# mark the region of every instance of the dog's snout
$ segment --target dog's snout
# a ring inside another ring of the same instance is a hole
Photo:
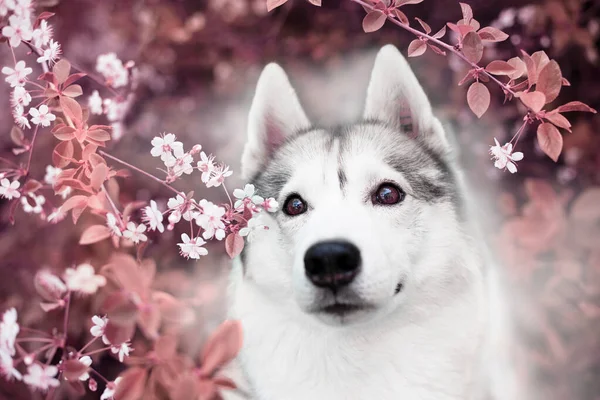
[[[306,251],[304,259],[306,276],[315,286],[322,287],[327,287],[335,290],[352,282],[360,270],[361,260],[360,251],[354,244],[344,241],[327,241],[314,244]]]

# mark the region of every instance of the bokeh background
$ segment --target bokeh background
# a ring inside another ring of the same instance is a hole
[[[346,0],[324,0],[321,9],[300,0],[294,0],[268,14],[264,0],[41,0],[39,5],[57,14],[51,21],[66,58],[79,68],[93,73],[97,55],[113,51],[123,60],[135,60],[140,79],[121,140],[112,142],[108,151],[151,172],[160,165],[150,155],[150,139],[162,132],[174,132],[188,149],[197,142],[238,171],[248,109],[257,75],[266,63],[274,60],[285,66],[311,118],[326,124],[359,117],[375,50],[388,42],[396,45],[405,53],[412,36],[390,24],[374,34],[365,34],[361,27],[363,8]],[[546,157],[536,145],[534,129],[529,130],[519,145],[525,156],[514,175],[494,169],[487,150],[495,137],[505,143],[519,127],[525,111],[514,102],[503,106],[501,93],[492,85],[492,109],[479,121],[466,106],[465,88],[457,85],[468,70],[459,59],[429,53],[410,62],[442,118],[450,125],[458,137],[457,148],[476,200],[488,240],[497,255],[510,291],[507,297],[515,318],[518,341],[509,357],[517,364],[519,379],[532,386],[541,399],[600,400],[600,117],[572,112],[569,116],[574,132],[564,135],[565,150],[556,164]],[[483,60],[512,58],[520,48],[530,53],[543,49],[557,62],[572,86],[563,88],[557,104],[579,99],[593,107],[600,108],[600,63],[598,52],[600,33],[600,0],[470,0],[470,4],[482,26],[491,24],[512,35],[511,40],[487,48]],[[106,261],[111,249],[108,241],[92,246],[75,245],[91,216],[74,226],[69,219],[52,226],[18,211],[15,226],[9,225],[7,203],[0,200],[0,309],[18,307],[22,325],[42,326],[54,323],[40,310],[32,280],[39,267],[58,272],[86,260],[99,267]],[[197,322],[186,331],[185,347],[196,350],[223,317],[228,261],[221,243],[210,244],[210,255],[197,262],[185,261],[177,253],[178,232],[172,232],[154,239],[145,254],[158,264],[157,288],[196,301]],[[461,18],[459,3],[453,0],[430,0],[404,9],[410,18],[417,16],[429,23],[434,31]],[[154,199],[165,202],[170,193],[145,177],[133,174],[118,194],[121,202]],[[9,87],[0,84],[0,156],[11,157]],[[70,337],[85,343],[91,314],[99,305],[82,298],[71,319]],[[49,133],[38,140],[33,172],[41,180],[56,141]],[[185,179],[174,184],[183,191],[195,190],[197,197],[225,202],[223,191],[207,190],[198,180]],[[31,399],[29,391],[0,381],[0,399]],[[108,357],[96,361],[109,379],[118,374],[120,366]],[[2,45],[0,63],[7,66],[11,54]],[[102,88],[84,79],[84,92]],[[242,186],[238,173],[233,175],[229,188]]]

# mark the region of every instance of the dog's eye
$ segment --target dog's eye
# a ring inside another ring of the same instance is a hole
[[[403,191],[396,186],[390,183],[385,183],[380,185],[376,191],[372,194],[372,200],[374,204],[389,205],[396,204],[404,200],[405,194]]]
[[[288,215],[293,216],[299,215],[303,213],[307,210],[307,206],[305,201],[298,195],[295,194],[288,197],[285,202],[283,207],[283,211]]]

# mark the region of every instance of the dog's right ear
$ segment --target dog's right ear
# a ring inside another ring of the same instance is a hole
[[[249,180],[264,166],[277,148],[285,142],[286,138],[301,129],[310,127],[310,123],[301,106],[297,96],[284,71],[279,65],[272,63],[265,67],[259,79],[249,115],[248,126],[248,139],[242,157],[242,174],[244,179]]]

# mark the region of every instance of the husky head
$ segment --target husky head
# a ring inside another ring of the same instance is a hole
[[[270,228],[254,238],[242,255],[246,279],[275,304],[281,304],[328,324],[339,325],[362,323],[397,312],[409,316],[442,305],[448,299],[447,292],[459,290],[455,282],[468,275],[457,257],[457,247],[461,245],[461,210],[456,180],[443,127],[433,115],[429,101],[406,61],[394,46],[385,46],[378,54],[369,84],[363,118],[352,125],[323,129],[311,124],[283,70],[276,64],[267,65],[260,77],[249,115],[249,136],[242,160],[242,172],[262,196],[275,198],[280,204],[277,212],[263,216],[262,221]]]

